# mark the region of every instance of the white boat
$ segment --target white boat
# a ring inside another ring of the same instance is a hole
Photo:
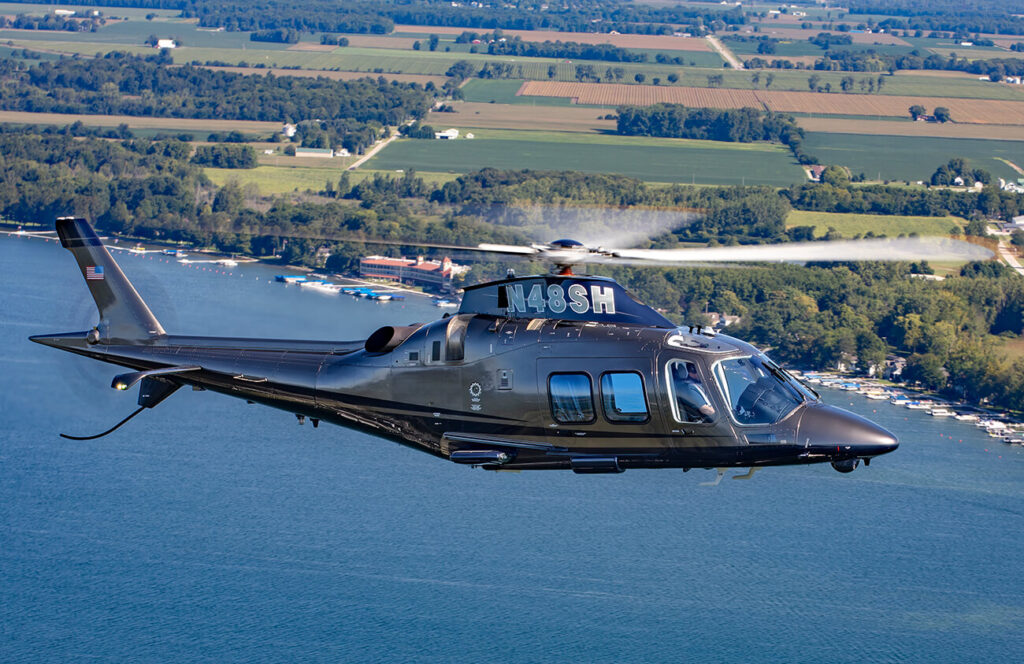
[[[977,422],[980,418],[975,414],[964,413],[966,414],[955,414],[953,418],[959,421],[970,422]]]
[[[887,400],[889,397],[887,393],[879,391],[869,392],[865,394],[865,397],[871,400]]]
[[[934,408],[929,411],[930,415],[938,417],[947,417],[955,415],[952,411],[944,407],[937,407],[939,408]]]
[[[455,302],[449,300],[443,299],[439,299],[434,302],[435,307],[448,308],[454,308],[459,306],[459,304]]]
[[[927,410],[931,408],[930,404],[926,402],[916,402],[912,401],[905,404],[905,407],[912,410]]]
[[[232,259],[222,259],[215,262],[226,267],[237,267],[238,263]]]
[[[991,431],[1002,431],[1008,428],[1005,422],[995,420],[980,420],[977,425],[978,426],[987,429]]]

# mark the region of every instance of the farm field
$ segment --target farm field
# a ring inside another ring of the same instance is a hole
[[[300,192],[322,190],[328,181],[336,184],[345,170],[337,166],[333,167],[293,165],[282,166],[262,165],[252,169],[240,169],[204,168],[204,172],[215,185],[222,186],[232,180],[244,187],[251,184],[257,187],[261,195],[276,195]],[[456,175],[445,173],[416,172],[418,176],[430,183],[443,183],[454,179]],[[349,171],[350,183],[355,184],[382,171],[367,170]],[[383,174],[398,175],[391,170]]]
[[[756,107],[774,111],[890,117],[905,115],[910,105],[919,104],[932,108],[942,106],[949,108],[953,119],[957,122],[1024,125],[1024,101],[974,100],[935,97],[923,98],[886,95],[869,95],[783,91],[746,90],[606,84],[527,81],[520,90],[520,95],[558,96],[573,98],[582,104],[613,105],[625,104],[646,105],[661,102],[676,103],[701,107],[727,108]]]
[[[538,96],[526,97],[519,95],[519,90],[525,82],[521,79],[470,79],[461,88],[464,100],[468,102],[483,103],[563,106],[571,105],[572,100],[564,97],[542,97]]]
[[[684,51],[711,51],[710,47],[704,39],[699,37],[678,37],[666,35],[654,35],[624,34],[616,35],[597,33],[563,32],[535,30],[502,30],[505,36],[519,36],[523,41],[538,42],[551,41],[574,42],[586,44],[611,44],[618,47],[632,49],[653,49],[661,51],[679,50]],[[434,26],[396,25],[394,31],[398,33],[427,35],[432,34],[457,36],[466,31],[482,33],[491,31],[483,28],[469,28]]]
[[[626,137],[554,132],[494,130],[480,129],[473,140],[462,139],[446,141],[408,139],[395,141],[367,163],[369,168],[383,170],[414,168],[418,171],[445,171],[463,173],[486,167],[513,169],[577,170],[594,173],[615,173],[653,182],[684,182],[706,184],[764,184],[782,186],[802,181],[805,175],[784,146],[765,144],[740,144],[637,137]]]
[[[853,32],[843,33],[833,30],[825,30],[817,27],[807,30],[797,27],[777,27],[761,23],[759,32],[753,34],[751,26],[741,30],[740,34],[749,35],[768,36],[784,40],[807,41],[808,38],[823,32],[834,34],[849,34],[854,44],[863,45],[892,45],[909,46],[908,42],[892,34],[859,33]]]
[[[814,237],[822,237],[833,227],[846,238],[850,238],[871,232],[877,235],[897,236],[901,234],[936,235],[949,235],[952,228],[957,227],[962,229],[966,224],[966,219],[950,216],[941,217],[832,213],[792,210],[786,218],[786,227],[791,228],[799,226],[815,226]]]
[[[964,157],[972,167],[985,169],[996,177],[1017,180],[1018,174],[1000,158],[1020,164],[1024,161],[1024,142],[970,139],[879,136],[827,133],[808,133],[803,145],[808,154],[814,155],[820,164],[838,164],[848,167],[854,174],[863,173],[870,179],[906,180],[911,181],[928,180],[937,168],[955,157]]]
[[[292,50],[281,44],[256,43],[248,41],[247,33],[219,33],[196,31],[193,24],[168,24],[196,34],[184,36],[184,46],[174,51],[171,56],[179,63],[214,61],[239,65],[259,64],[271,67],[299,67],[304,69],[442,76],[454,62],[464,59],[481,66],[487,62],[507,62],[515,64],[515,77],[548,82],[548,68],[555,65],[555,81],[576,81],[576,63],[557,59],[511,57],[437,51],[406,51],[390,48],[345,47],[326,50]],[[717,54],[692,52],[694,56],[716,58],[715,71],[710,73],[707,68],[639,63],[588,62],[600,76],[610,68],[623,70],[623,81],[632,82],[636,74],[644,74],[649,82],[658,76],[664,87],[671,87],[666,80],[671,73],[680,77],[680,85],[690,87],[708,87],[707,76],[712,73],[722,76],[724,89],[764,89],[767,76],[772,76],[771,91],[806,91],[808,71],[736,71],[720,68]],[[1024,86],[999,85],[980,81],[975,77],[962,75],[950,77],[916,73],[885,77],[884,89],[875,96],[904,95],[974,99],[1000,99],[1024,101]],[[85,41],[83,37],[66,33],[40,34],[48,31],[8,31],[0,35],[17,47],[44,52],[57,52],[90,56],[115,50],[151,54],[153,50],[143,45],[144,38],[162,25],[134,22],[142,30],[135,38],[123,42]],[[837,90],[843,76],[851,75],[858,79],[877,75],[839,72],[817,72],[822,85],[829,84]],[[103,39],[101,32],[83,34],[92,39]]]
[[[237,131],[265,136],[281,131],[281,123],[272,122],[202,119],[140,117],[119,115],[96,115],[22,112],[18,111],[0,111],[0,122],[8,123],[64,126],[76,122],[81,122],[87,126],[114,127],[124,124],[133,129],[159,129],[169,131],[179,130],[206,134],[216,131]]]
[[[432,113],[425,122],[438,129],[450,127],[463,128],[486,128],[595,133],[615,132],[616,120],[598,119],[609,112],[605,109],[571,106],[557,107],[545,106],[537,108],[522,104],[501,104],[462,102],[455,104],[456,113]]]
[[[831,117],[797,117],[797,124],[809,132],[879,135],[932,137],[941,138],[963,138],[1024,141],[1024,126],[990,125],[954,123],[936,123],[914,122],[907,119],[893,120],[841,119]]]
[[[7,15],[27,14],[32,15],[42,15],[52,12],[56,6],[60,8],[71,9],[78,11],[87,11],[96,9],[99,7],[80,5],[72,2],[47,4],[39,3],[20,3],[0,2],[0,14]],[[156,15],[158,21],[177,17],[181,12],[176,10],[117,7],[107,7],[100,10],[107,16],[115,16],[143,21],[146,15],[151,14]]]

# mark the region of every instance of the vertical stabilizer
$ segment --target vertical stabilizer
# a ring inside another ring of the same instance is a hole
[[[137,341],[165,335],[165,331],[115,261],[87,221],[79,218],[64,217],[56,219],[56,227],[62,246],[73,254],[99,310],[100,321],[97,327],[102,341]]]

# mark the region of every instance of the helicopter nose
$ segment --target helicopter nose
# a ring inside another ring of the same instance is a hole
[[[898,440],[891,432],[860,416],[842,409],[826,405],[814,405],[808,407],[801,418],[798,431],[799,441],[815,447],[838,446],[851,457],[872,457],[891,452],[898,447]]]

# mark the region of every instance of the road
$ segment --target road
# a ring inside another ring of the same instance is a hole
[[[997,247],[1000,258],[1006,262],[1010,267],[1018,272],[1022,276],[1024,276],[1024,268],[1011,250],[1007,247],[1005,239],[1000,239]]]
[[[724,58],[730,65],[733,69],[740,70],[744,69],[743,63],[715,36],[709,34],[706,39],[710,46]]]
[[[370,159],[378,152],[400,136],[396,130],[391,136],[375,145],[359,159],[355,162],[348,166],[347,170],[354,170]]]

